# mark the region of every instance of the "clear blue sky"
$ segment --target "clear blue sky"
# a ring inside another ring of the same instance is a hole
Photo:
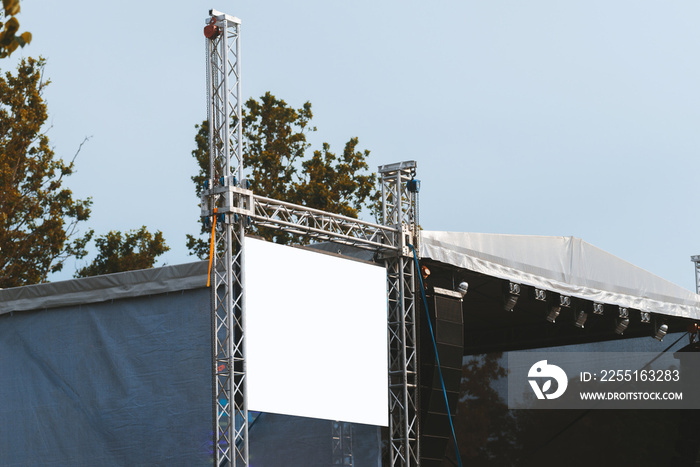
[[[92,196],[94,204],[89,226],[102,235],[111,229],[128,230],[147,225],[150,230],[162,229],[172,250],[163,258],[169,265],[191,261],[184,246],[186,233],[197,233],[199,211],[190,177],[197,170],[191,156],[195,126],[205,115],[204,20],[210,7],[242,18],[243,91],[246,97],[258,97],[268,90],[296,107],[311,100],[318,131],[312,143],[329,142],[338,152],[350,137],[359,137],[361,147],[371,150],[370,166],[415,158],[422,183],[420,221],[424,229],[498,233],[576,236],[671,281],[694,291],[691,254],[700,254],[700,222],[696,184],[700,168],[700,27],[700,4],[696,1],[472,1],[357,1],[119,2],[23,0],[19,23],[33,34],[33,43],[15,55],[45,56],[52,84],[46,93],[52,126],[48,133],[58,155],[70,159],[85,136],[92,136],[77,159],[78,173],[66,180],[78,197]],[[16,58],[0,61],[1,70],[13,68]],[[52,279],[69,278],[76,267],[68,263],[66,273]]]

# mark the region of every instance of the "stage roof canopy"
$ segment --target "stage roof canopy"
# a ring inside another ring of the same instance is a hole
[[[464,269],[582,299],[684,318],[700,319],[700,296],[629,263],[578,238],[428,231],[422,231],[420,250],[422,257]],[[10,289],[0,291],[0,314],[15,311],[58,307],[78,303],[98,302],[128,296],[148,295],[206,286],[206,262],[198,262],[181,265]],[[369,259],[372,253],[338,245],[320,244],[313,247]]]
[[[420,250],[423,257],[487,275],[587,300],[637,309],[677,317],[700,319],[700,296],[629,263],[578,238],[429,231],[422,231]]]

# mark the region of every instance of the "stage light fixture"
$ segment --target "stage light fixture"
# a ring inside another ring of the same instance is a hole
[[[518,297],[519,296],[513,295],[509,295],[504,305],[504,310],[509,311],[513,311],[514,308],[517,303]]]
[[[423,265],[419,268],[421,269],[421,273],[423,280],[425,280],[430,276],[431,272],[427,266]]]
[[[465,296],[468,290],[468,284],[465,280],[458,285],[457,290],[461,295],[463,297]]]
[[[571,305],[571,297],[567,296],[560,295],[560,306],[566,307],[570,307]]]
[[[604,304],[602,303],[598,303],[594,302],[593,305],[593,313],[597,315],[603,315],[604,313]]]
[[[588,315],[585,311],[581,310],[576,314],[576,319],[574,325],[579,328],[583,329],[585,325],[585,323],[588,317]]]
[[[535,299],[541,301],[546,301],[547,297],[547,294],[545,290],[541,289],[535,288]]]
[[[651,313],[649,312],[641,311],[641,323],[650,323],[651,321]]]
[[[656,330],[654,337],[656,339],[661,342],[666,335],[668,331],[668,325],[665,323],[661,323]]]
[[[629,312],[628,308],[620,306],[619,309],[619,318],[629,318]]]
[[[546,315],[546,320],[551,323],[555,323],[556,319],[559,315],[561,311],[561,307],[559,306],[552,306],[547,316]]]
[[[512,311],[517,303],[520,293],[520,284],[509,282],[508,295],[505,299],[504,309],[507,311]]]
[[[629,325],[630,320],[627,318],[616,318],[616,326],[614,332],[619,335],[622,335],[625,331]]]

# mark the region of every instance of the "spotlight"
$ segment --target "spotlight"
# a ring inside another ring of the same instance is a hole
[[[517,303],[518,297],[519,296],[513,295],[509,295],[504,305],[504,310],[509,311],[513,311],[514,308]]]
[[[216,19],[212,17],[210,22],[209,23],[204,29],[204,33],[205,37],[209,39],[213,39],[217,37],[220,33],[220,28],[214,23],[216,23]]]
[[[570,307],[571,305],[571,297],[567,296],[560,295],[560,306],[566,307]]]
[[[542,289],[535,288],[535,299],[541,301],[546,301],[547,297],[546,291]]]
[[[423,280],[427,279],[427,278],[431,273],[431,272],[428,267],[427,267],[423,265],[423,266],[420,267]]]
[[[625,331],[629,325],[630,320],[627,318],[616,318],[616,326],[614,332],[619,335],[622,335]]]
[[[622,318],[629,318],[629,312],[628,308],[619,306],[619,317]]]
[[[457,291],[461,294],[462,298],[463,297],[465,296],[468,290],[468,283],[464,281],[458,285]]]
[[[576,318],[576,320],[574,324],[576,327],[583,329],[586,321],[588,317],[588,315],[585,311],[581,310],[577,313]]]
[[[604,304],[602,303],[595,303],[594,301],[593,306],[593,313],[597,315],[603,315],[604,313]]]
[[[504,309],[507,311],[513,311],[514,308],[518,300],[520,293],[520,284],[509,282],[508,292],[508,296],[505,300]]]
[[[650,323],[651,321],[651,313],[649,312],[641,311],[641,323]]]
[[[559,306],[552,306],[550,310],[550,311],[546,317],[546,320],[551,323],[555,323],[556,319],[559,315],[561,311],[561,307]]]
[[[662,341],[663,339],[666,335],[668,331],[668,326],[666,323],[662,323],[656,330],[655,334],[653,337],[659,341]]]

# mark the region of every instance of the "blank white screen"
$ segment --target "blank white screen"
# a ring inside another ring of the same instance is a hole
[[[388,374],[386,268],[255,239],[245,238],[245,322],[248,404],[249,410],[384,426],[388,426]]]

